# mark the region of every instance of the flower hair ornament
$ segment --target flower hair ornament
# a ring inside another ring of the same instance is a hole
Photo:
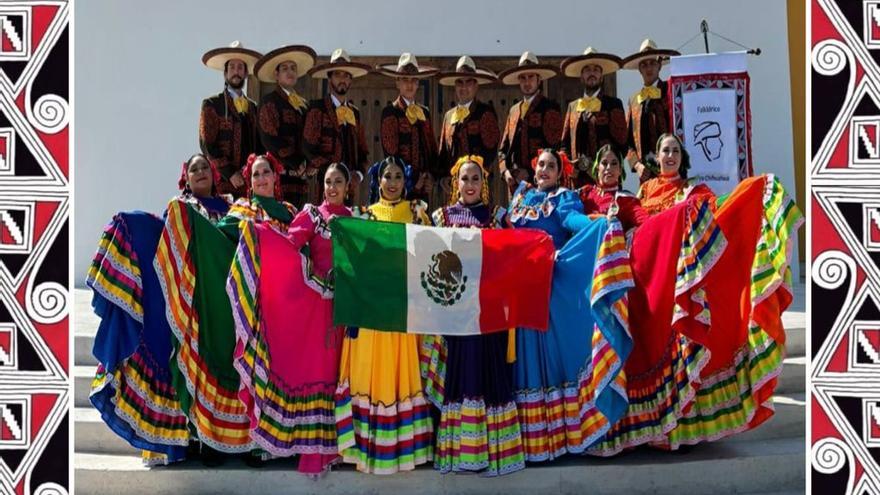
[[[203,153],[197,153],[182,163],[182,168],[178,183],[178,188],[185,193],[191,193],[188,183],[188,169],[193,160],[199,157],[203,158],[208,163],[210,167],[212,178],[212,194],[216,191],[217,184],[221,181],[221,177],[214,162],[209,159]]]
[[[252,182],[251,184],[254,163],[260,158],[264,158],[270,165],[274,173],[274,197],[278,200],[282,200],[281,181],[281,175],[284,170],[283,165],[272,153],[268,152],[260,155],[253,153],[249,155],[243,173],[247,189],[247,196],[250,197],[252,192]]]
[[[545,152],[552,154],[559,162],[559,185],[568,187],[574,171],[574,167],[567,154],[563,151],[559,151],[549,148],[543,148],[538,150],[536,154],[531,161],[531,166],[533,171],[536,171],[539,157]]]
[[[407,194],[414,186],[412,175],[412,167],[404,163],[402,159],[392,155],[380,161],[374,163],[369,169],[367,173],[370,181],[370,194],[369,201],[371,204],[379,201],[380,195],[380,190],[379,185],[382,173],[390,165],[395,165],[399,167],[403,170],[404,178],[404,190],[401,195],[401,199],[405,199]]]
[[[480,169],[482,176],[482,183],[480,195],[482,203],[488,205],[489,200],[488,179],[488,174],[484,167],[484,161],[482,157],[478,155],[464,155],[458,159],[452,168],[450,173],[451,177],[451,191],[449,204],[454,204],[458,202],[460,193],[458,185],[458,178],[461,168],[468,163],[476,163]]]

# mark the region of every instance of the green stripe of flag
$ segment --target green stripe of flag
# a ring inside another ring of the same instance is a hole
[[[334,305],[334,323],[338,325],[350,325],[359,324],[367,328],[405,332],[407,327],[407,279],[406,224],[368,220],[346,217],[336,217],[331,223],[333,250],[333,269],[335,282]]]

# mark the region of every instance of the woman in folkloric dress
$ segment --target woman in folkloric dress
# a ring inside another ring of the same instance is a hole
[[[574,168],[565,155],[551,150],[541,150],[532,163],[535,174],[535,185],[521,182],[513,196],[509,211],[510,220],[516,228],[538,228],[550,234],[557,249],[550,300],[550,324],[546,332],[523,328],[516,329],[516,360],[514,366],[515,395],[527,461],[548,461],[567,453],[582,453],[593,443],[601,438],[626,411],[627,403],[620,372],[632,346],[626,326],[627,320],[624,296],[632,282],[622,229],[616,219],[603,217],[592,219],[583,214],[583,206],[577,193],[561,186]]]
[[[332,323],[332,248],[329,221],[336,216],[350,216],[351,212],[344,204],[350,181],[350,172],[344,164],[332,163],[324,174],[324,201],[319,205],[307,204],[292,220],[285,236],[265,231],[258,233],[259,226],[251,225],[243,231],[227,285],[236,320],[237,345],[234,364],[242,379],[242,399],[247,406],[253,439],[260,447],[275,456],[299,455],[298,471],[311,475],[321,474],[338,458],[334,402],[343,329]],[[308,255],[299,252],[308,245]]]
[[[512,366],[507,360],[509,334],[505,332],[485,335],[465,336],[423,336],[423,373],[428,397],[440,411],[439,426],[435,436],[435,467],[442,472],[478,471],[488,476],[508,474],[525,468],[521,435],[513,393]],[[488,174],[483,167],[483,158],[477,154],[460,157],[452,169],[452,190],[451,203],[435,211],[433,217],[434,225],[446,227],[496,228],[508,226],[505,208],[489,205]]]
[[[433,459],[432,428],[429,405],[422,388],[419,364],[419,342],[418,335],[351,328],[344,338],[343,342],[336,402],[337,429],[340,454],[345,462],[355,464],[358,471],[377,474],[390,474],[400,471],[408,471]],[[370,168],[371,198],[376,202],[364,209],[356,209],[356,214],[370,219],[402,223],[430,224],[425,203],[417,200],[409,201],[405,197],[409,168],[398,158],[391,156]]]

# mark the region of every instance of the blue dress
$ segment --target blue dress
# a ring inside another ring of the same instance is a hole
[[[601,438],[626,411],[627,403],[622,367],[632,345],[626,326],[626,310],[618,311],[626,292],[633,285],[625,245],[621,240],[621,228],[618,220],[592,219],[584,215],[581,200],[575,192],[560,187],[545,193],[524,182],[516,190],[510,205],[510,220],[515,228],[534,228],[543,230],[551,236],[557,249],[551,293],[549,326],[546,332],[528,329],[517,329],[514,377],[515,394],[527,461],[547,461],[566,453],[581,453]]]
[[[92,307],[101,320],[94,343],[93,354],[100,362],[89,398],[110,428],[133,446],[145,451],[144,461],[149,464],[174,462],[185,459],[188,442],[187,418],[181,408],[171,381],[170,366],[177,364],[169,361],[172,352],[171,331],[167,321],[165,303],[152,261],[165,223],[161,219],[147,212],[120,212],[105,229],[86,281],[93,290]]]

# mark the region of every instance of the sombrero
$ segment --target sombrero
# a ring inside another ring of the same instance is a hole
[[[654,41],[650,39],[645,39],[641,44],[638,52],[628,56],[622,60],[622,69],[633,70],[638,70],[640,62],[646,59],[659,59],[662,65],[668,63],[669,57],[681,55],[678,51],[669,49],[658,49]]]
[[[454,86],[457,79],[470,78],[476,79],[478,84],[488,84],[496,81],[497,77],[493,72],[487,69],[477,67],[471,57],[465,55],[460,57],[453,72],[440,72],[438,83],[445,86]]]
[[[531,51],[526,51],[521,56],[517,66],[502,71],[498,76],[502,83],[506,85],[518,85],[518,75],[525,73],[535,73],[543,80],[549,79],[557,75],[559,70],[551,64],[540,64],[536,56]]]
[[[394,64],[377,65],[376,70],[382,75],[394,78],[407,77],[418,79],[427,78],[439,73],[439,68],[424,66],[419,66],[416,56],[408,52],[406,52],[400,55],[398,63]]]
[[[264,82],[276,82],[275,70],[278,65],[283,62],[291,61],[296,64],[297,76],[300,77],[307,73],[314,65],[316,58],[316,52],[311,48],[304,45],[288,45],[271,51],[264,55],[256,64],[254,68],[254,72],[258,79]]]
[[[254,67],[256,63],[262,56],[259,52],[242,47],[241,42],[237,40],[232,42],[229,46],[210,50],[203,55],[202,60],[203,64],[210,68],[224,72],[226,63],[230,60],[236,59],[243,60],[247,65],[250,74],[254,74]]]
[[[365,64],[351,62],[350,56],[344,49],[338,48],[332,54],[329,62],[315,67],[311,69],[310,74],[313,78],[323,79],[328,77],[328,74],[333,71],[341,71],[348,72],[354,78],[360,77],[366,75],[371,71],[371,67]]]
[[[566,58],[561,64],[561,69],[565,76],[572,77],[580,77],[583,67],[587,65],[597,65],[601,67],[603,71],[603,75],[607,75],[616,71],[620,68],[621,60],[618,56],[612,54],[596,52],[591,46],[585,49],[582,55]]]

